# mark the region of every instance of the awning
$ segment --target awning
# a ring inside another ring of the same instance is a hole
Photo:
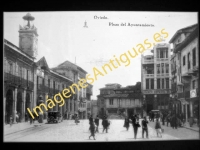
[[[179,98],[181,99],[177,99],[183,104],[190,104],[183,98]]]

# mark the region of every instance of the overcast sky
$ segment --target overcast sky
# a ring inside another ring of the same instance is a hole
[[[154,12],[112,11],[63,11],[59,12],[29,12],[31,15],[35,17],[34,25],[38,30],[38,53],[37,60],[44,56],[45,57],[50,68],[55,67],[59,64],[67,60],[75,63],[75,56],[76,58],[76,64],[81,67],[93,76],[92,68],[95,67],[102,71],[100,67],[111,59],[114,59],[114,54],[118,59],[121,53],[122,54],[136,47],[137,44],[142,43],[146,39],[153,40],[153,35],[158,32],[159,33],[163,28],[169,35],[165,41],[166,43],[170,40],[177,30],[197,23],[197,12]],[[121,66],[104,76],[98,76],[98,80],[93,83],[93,94],[92,99],[96,100],[99,93],[99,88],[103,87],[108,83],[120,83],[122,86],[133,85],[137,82],[141,82],[141,54],[135,58],[131,60],[131,64],[126,67],[122,64]],[[19,25],[24,25],[26,24],[22,18],[27,12],[4,12],[4,38],[17,46],[19,42]],[[131,27],[127,24],[152,24],[154,27],[143,27],[135,26]],[[95,16],[100,17],[107,17],[107,19],[95,19]],[[118,24],[120,26],[109,26],[109,23]],[[88,28],[83,27],[86,20]],[[121,26],[121,23],[126,23],[126,26]],[[148,54],[150,52],[146,50]]]

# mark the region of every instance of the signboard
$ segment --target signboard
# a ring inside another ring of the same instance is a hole
[[[155,89],[153,90],[143,90],[143,94],[170,94],[170,89]]]
[[[190,90],[190,98],[198,97],[197,96],[196,89],[192,89],[194,90]]]

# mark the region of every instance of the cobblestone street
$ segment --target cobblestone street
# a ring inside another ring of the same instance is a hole
[[[6,134],[4,137],[4,141],[6,142],[10,141],[15,142],[51,142],[77,142],[110,141],[135,141],[156,140],[156,141],[161,140],[180,140],[185,139],[183,140],[199,139],[199,134],[197,131],[193,131],[185,128],[172,129],[171,127],[161,126],[164,130],[164,132],[162,138],[157,137],[154,127],[154,122],[150,122],[149,125],[149,139],[144,138],[143,140],[142,138],[142,131],[141,126],[138,130],[137,140],[134,139],[133,129],[131,123],[130,126],[129,131],[125,131],[127,130],[123,127],[124,120],[111,120],[111,124],[107,134],[106,132],[102,133],[103,127],[102,129],[101,120],[100,122],[99,131],[101,132],[95,134],[96,140],[93,140],[92,136],[90,140],[89,139],[90,132],[89,131],[89,121],[87,120],[80,120],[80,124],[76,125],[73,120],[64,120],[64,121],[58,124],[42,124],[41,126],[33,127],[18,132]]]

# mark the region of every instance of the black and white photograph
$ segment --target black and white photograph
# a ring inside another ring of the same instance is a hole
[[[196,140],[200,140],[199,102],[199,35],[198,12],[158,11],[28,11],[8,12],[3,12],[3,134],[3,142],[89,142],[130,142]]]

